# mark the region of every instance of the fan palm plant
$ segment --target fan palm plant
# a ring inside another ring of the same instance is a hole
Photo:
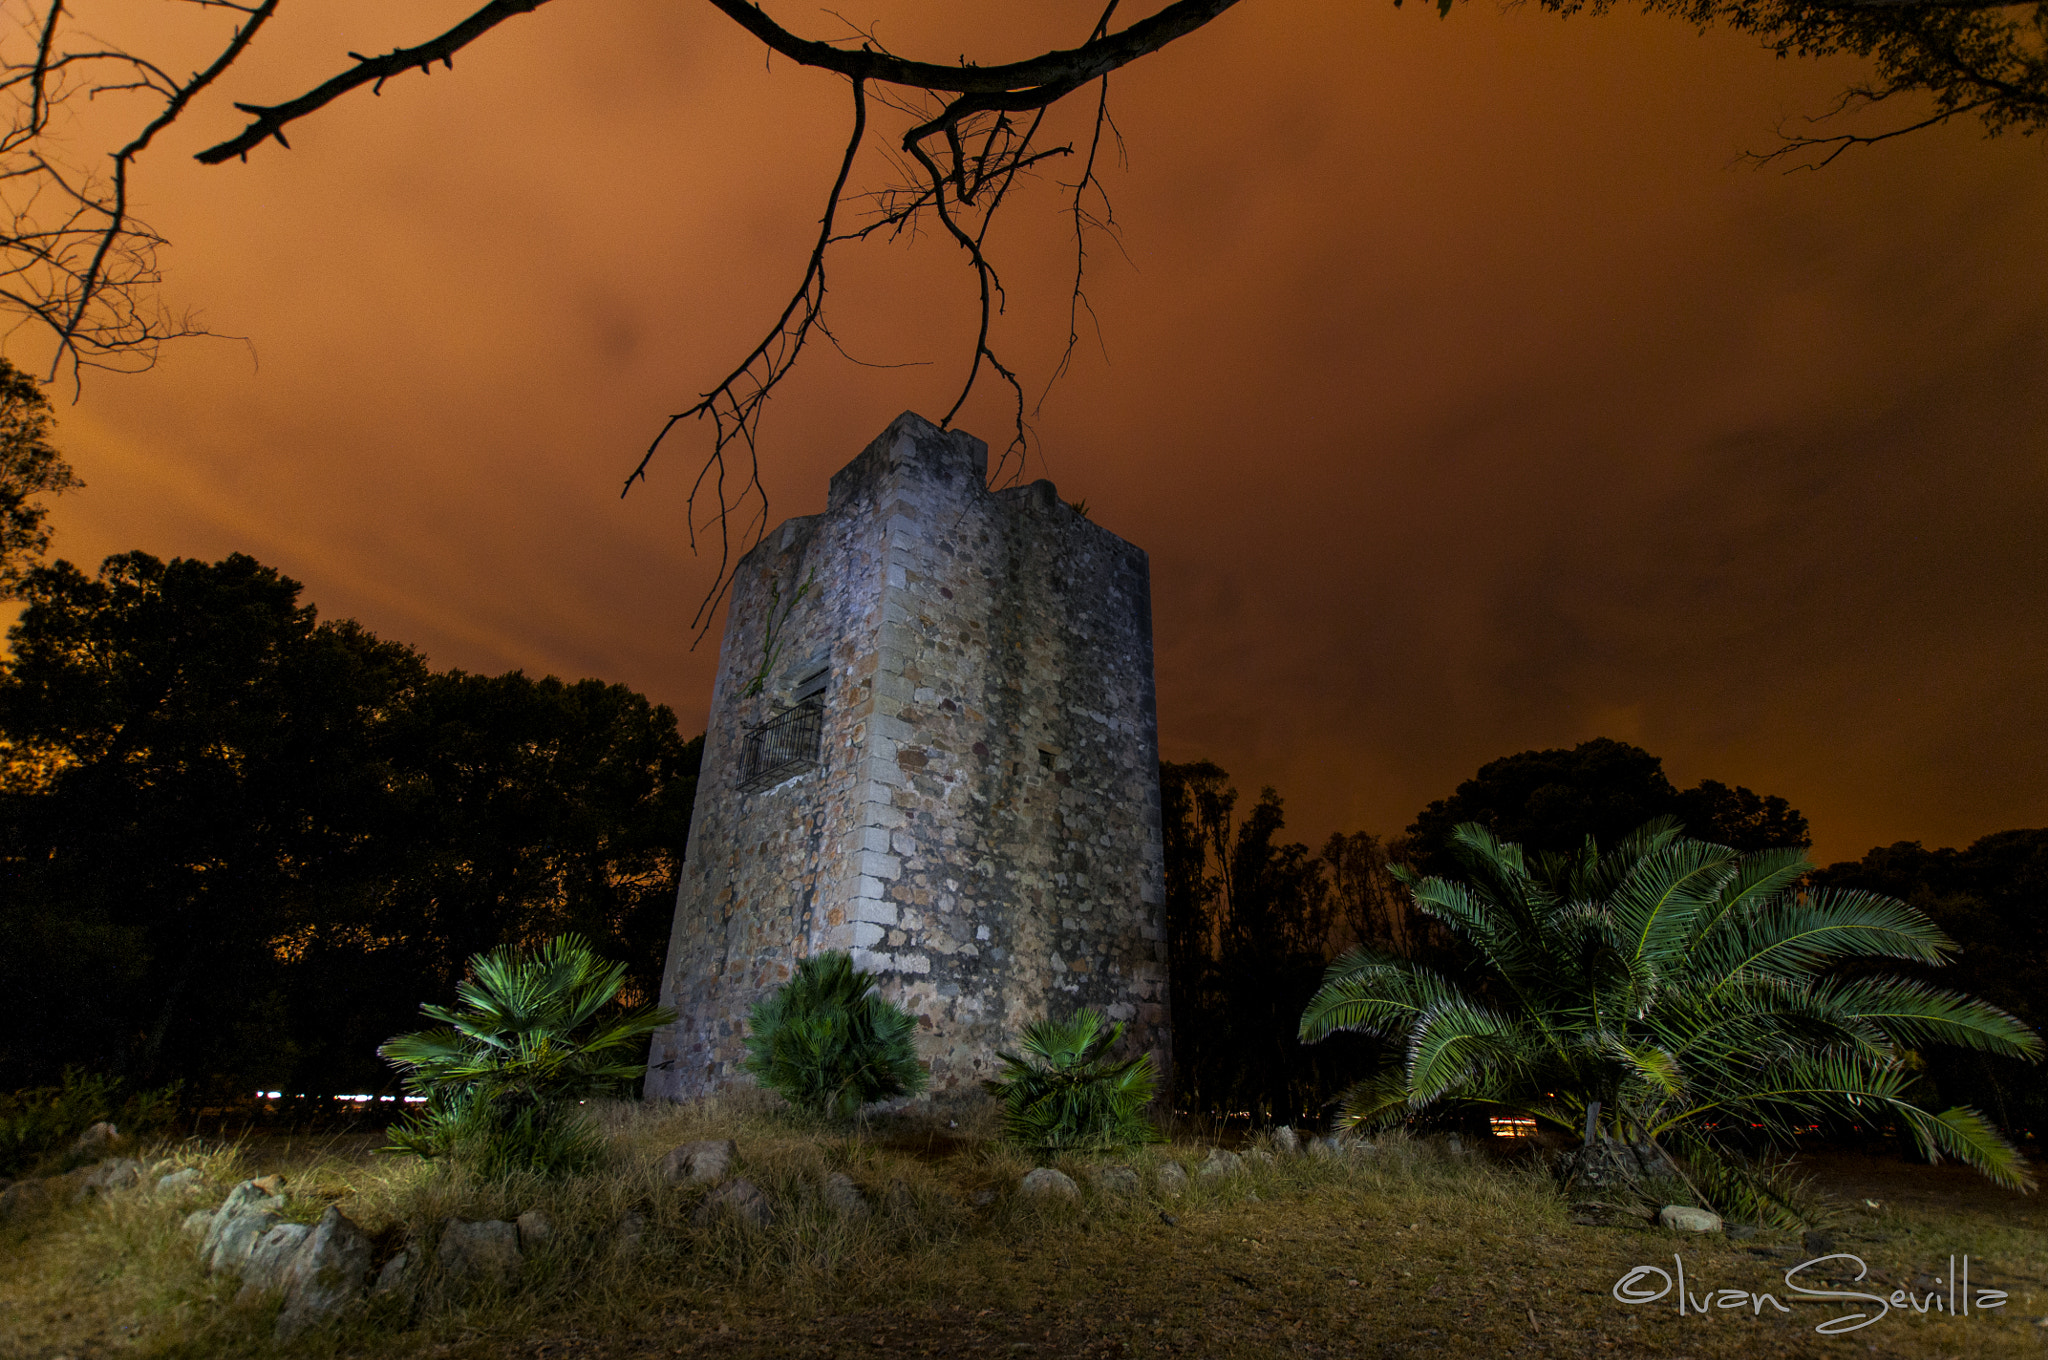
[[[1472,823],[1454,830],[1453,847],[1467,867],[1466,882],[1401,874],[1418,909],[1449,927],[1471,959],[1471,986],[1409,960],[1358,950],[1335,961],[1300,1022],[1304,1042],[1347,1029],[1399,1042],[1401,1057],[1342,1096],[1343,1118],[1355,1125],[1385,1124],[1445,1104],[1507,1108],[1576,1134],[1593,1119],[1603,1136],[1675,1150],[1725,1210],[1772,1215],[1736,1150],[1756,1125],[1776,1136],[1820,1118],[1905,1128],[1928,1157],[1955,1156],[2006,1187],[2033,1183],[2022,1156],[1972,1108],[1927,1112],[1907,1098],[1912,1048],[1937,1043],[2038,1059],[2041,1038],[1988,1003],[1909,979],[1838,966],[1877,958],[1939,965],[1954,945],[1917,909],[1874,893],[1801,888],[1809,863],[1794,849],[1742,853],[1684,837],[1669,818],[1649,823],[1604,855],[1589,837],[1580,854],[1530,855]]]
[[[427,1099],[419,1114],[388,1131],[393,1152],[450,1157],[489,1178],[520,1170],[557,1174],[587,1165],[596,1155],[599,1140],[578,1106],[584,1098],[613,1092],[644,1073],[643,1042],[652,1031],[676,1017],[661,1007],[603,1015],[624,982],[625,965],[603,960],[582,937],[565,934],[531,951],[508,946],[472,958],[469,978],[457,985],[458,1006],[424,1005],[421,1011],[444,1027],[394,1037],[379,1048],[380,1055],[403,1071],[405,1087]]]
[[[744,1068],[799,1109],[831,1118],[853,1119],[865,1105],[924,1090],[930,1076],[915,1052],[915,1018],[877,994],[873,975],[856,968],[846,952],[828,951],[801,959],[790,982],[751,1008]]]
[[[1117,1062],[1108,1056],[1124,1032],[1121,1023],[1106,1025],[1100,1011],[1082,1008],[1066,1020],[1044,1020],[1026,1026],[1021,1037],[1022,1055],[999,1052],[1005,1076],[983,1084],[1003,1102],[1005,1136],[1025,1147],[1051,1151],[1103,1150],[1157,1139],[1158,1134],[1143,1112],[1155,1097],[1156,1077],[1149,1054]]]

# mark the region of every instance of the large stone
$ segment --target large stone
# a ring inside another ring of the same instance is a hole
[[[658,1168],[663,1177],[673,1183],[693,1182],[704,1183],[720,1181],[729,1173],[737,1157],[736,1143],[729,1139],[719,1140],[702,1140],[675,1147],[660,1160]]]
[[[345,1307],[362,1296],[369,1274],[373,1247],[367,1236],[336,1206],[330,1205],[286,1266],[281,1277],[285,1299],[274,1329],[274,1340],[284,1343],[336,1317]]]
[[[262,1230],[266,1233],[286,1204],[281,1197],[267,1193],[252,1181],[246,1180],[233,1187],[209,1221],[206,1235],[200,1249],[201,1258],[211,1269],[221,1239],[235,1221],[242,1216],[267,1212],[271,1217]]]
[[[1080,1196],[1079,1187],[1071,1178],[1056,1169],[1040,1167],[1032,1170],[1022,1177],[1020,1184],[1020,1193],[1029,1198],[1045,1198],[1069,1200],[1077,1200]]]
[[[1666,1205],[1657,1212],[1656,1219],[1659,1226],[1676,1231],[1699,1232],[1719,1232],[1724,1225],[1720,1216],[1708,1211],[1691,1206]]]
[[[1108,1195],[1134,1195],[1140,1192],[1141,1183],[1136,1171],[1127,1165],[1115,1164],[1102,1164],[1088,1166],[1086,1174],[1092,1186],[1100,1193]]]
[[[1282,1125],[1272,1130],[1271,1141],[1274,1150],[1284,1156],[1298,1156],[1302,1151],[1302,1141],[1296,1131],[1290,1126]]]
[[[506,1288],[517,1281],[521,1265],[518,1230],[514,1222],[498,1220],[474,1221],[451,1217],[444,1225],[436,1255],[437,1262],[449,1280],[459,1288],[490,1287]]]
[[[1155,1174],[1155,1182],[1160,1193],[1167,1198],[1178,1198],[1185,1190],[1188,1178],[1186,1172],[1177,1162],[1169,1161],[1160,1164]]]
[[[1198,1169],[1197,1174],[1204,1178],[1219,1178],[1231,1176],[1240,1173],[1243,1169],[1243,1159],[1236,1154],[1221,1148],[1212,1148],[1206,1159]]]
[[[278,1213],[265,1209],[245,1209],[229,1217],[217,1213],[214,1226],[209,1232],[211,1250],[203,1252],[202,1258],[209,1271],[240,1276],[261,1241],[280,1220]]]
[[[279,1223],[271,1228],[257,1243],[241,1273],[242,1287],[237,1296],[237,1303],[247,1303],[265,1293],[281,1289],[285,1270],[291,1259],[314,1229],[310,1225],[295,1223]]]
[[[714,1188],[705,1198],[693,1215],[693,1223],[701,1228],[727,1218],[754,1228],[767,1228],[773,1219],[772,1210],[766,1198],[751,1182],[744,1178],[734,1178]]]
[[[851,1177],[842,1172],[834,1172],[827,1176],[824,1184],[823,1201],[830,1211],[842,1218],[856,1221],[866,1219],[870,1213],[867,1200]]]

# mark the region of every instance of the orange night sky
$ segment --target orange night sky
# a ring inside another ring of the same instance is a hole
[[[1218,760],[1247,791],[1276,784],[1303,840],[1343,828],[1392,832],[1492,756],[1608,735],[1646,745],[1681,785],[1709,776],[1784,795],[1809,815],[1823,862],[1899,838],[1946,845],[2048,820],[2048,565],[2048,147],[1958,126],[1855,152],[1818,174],[1739,164],[1854,78],[1855,64],[1775,61],[1751,40],[1628,15],[1563,21],[1530,7],[1254,0],[1113,79],[1130,165],[1106,175],[1129,258],[1098,241],[1089,288],[1103,326],[1044,404],[1028,469],[1152,554],[1162,753]],[[239,341],[188,340],[145,376],[89,375],[60,439],[88,487],[56,503],[57,553],[85,564],[125,549],[210,558],[241,549],[303,581],[319,609],[420,647],[437,665],[595,676],[639,687],[700,728],[717,641],[692,650],[687,621],[716,564],[687,550],[683,498],[708,439],[686,428],[623,502],[617,488],[654,430],[741,357],[793,287],[844,136],[845,86],[778,60],[692,0],[561,0],[495,31],[444,71],[351,96],[241,164],[201,168],[189,156],[241,126],[227,100],[278,102],[341,70],[347,54],[422,41],[474,6],[434,0],[288,3],[245,65],[141,167],[140,210],[167,237],[165,298]],[[940,417],[958,389],[973,323],[973,278],[949,241],[843,248],[832,269],[836,333],[871,369],[817,349],[767,415],[764,473],[775,519],[822,509],[826,478],[904,408]],[[1069,232],[1048,178],[990,239],[1012,297],[997,339],[1036,397],[1064,341]],[[904,55],[992,62],[1079,40],[1100,5],[965,6],[873,0],[850,11]],[[1008,417],[994,385],[957,422],[1001,447]],[[813,37],[843,32],[825,12],[778,1],[771,12]],[[42,359],[24,329],[7,353]]]

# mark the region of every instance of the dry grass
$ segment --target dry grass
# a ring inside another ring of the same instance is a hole
[[[999,1355],[1335,1356],[1513,1354],[1683,1356],[1755,1360],[1770,1356],[2040,1357],[2048,1334],[2033,1321],[2048,1310],[2048,1222],[2037,1197],[2012,1197],[1952,1171],[1841,1158],[1819,1169],[1843,1209],[1835,1236],[1893,1288],[1946,1270],[1946,1257],[1969,1252],[1977,1281],[2012,1291],[2012,1304],[1987,1318],[1898,1315],[1837,1339],[1811,1331],[1843,1305],[1796,1303],[1791,1317],[1730,1312],[1680,1317],[1669,1304],[1627,1308],[1609,1293],[1625,1270],[1683,1255],[1690,1286],[1788,1294],[1779,1277],[1809,1253],[1783,1235],[1746,1242],[1572,1226],[1544,1178],[1533,1170],[1395,1137],[1358,1162],[1285,1160],[1160,1199],[1149,1171],[1168,1156],[1194,1168],[1205,1149],[1186,1141],[1130,1155],[1148,1190],[1132,1198],[1086,1192],[1080,1204],[1026,1202],[1012,1192],[1031,1161],[978,1128],[894,1122],[858,1136],[807,1126],[756,1103],[602,1111],[617,1159],[609,1173],[555,1184],[474,1185],[414,1161],[369,1156],[365,1139],[159,1150],[224,1184],[257,1170],[284,1170],[299,1218],[337,1202],[391,1253],[407,1241],[430,1243],[446,1217],[498,1218],[541,1207],[557,1226],[514,1293],[461,1297],[430,1273],[411,1309],[388,1302],[292,1349],[307,1357],[671,1356]],[[236,1306],[233,1281],[205,1278],[176,1225],[189,1207],[131,1192],[0,1231],[0,1356],[45,1359],[268,1356],[270,1306]],[[702,1189],[659,1185],[652,1161],[680,1141],[735,1137],[744,1173],[769,1196],[777,1217],[767,1230],[690,1224]],[[833,1216],[814,1190],[834,1170],[851,1175],[875,1207],[864,1222]],[[637,1250],[621,1246],[618,1225],[632,1214],[645,1221]],[[1061,1164],[1086,1186],[1084,1163]]]

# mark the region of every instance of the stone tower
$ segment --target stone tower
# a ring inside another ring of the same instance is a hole
[[[748,1006],[787,979],[799,957],[840,948],[881,977],[883,993],[916,1016],[935,1096],[971,1091],[1028,1022],[1092,1005],[1127,1023],[1126,1042],[1152,1052],[1163,1083],[1171,1069],[1148,558],[1062,501],[1049,481],[992,493],[986,486],[986,444],[905,413],[831,480],[826,512],[790,520],[766,535],[735,570],[661,998],[680,1018],[654,1037],[646,1095],[683,1099],[751,1080],[740,1068]]]

